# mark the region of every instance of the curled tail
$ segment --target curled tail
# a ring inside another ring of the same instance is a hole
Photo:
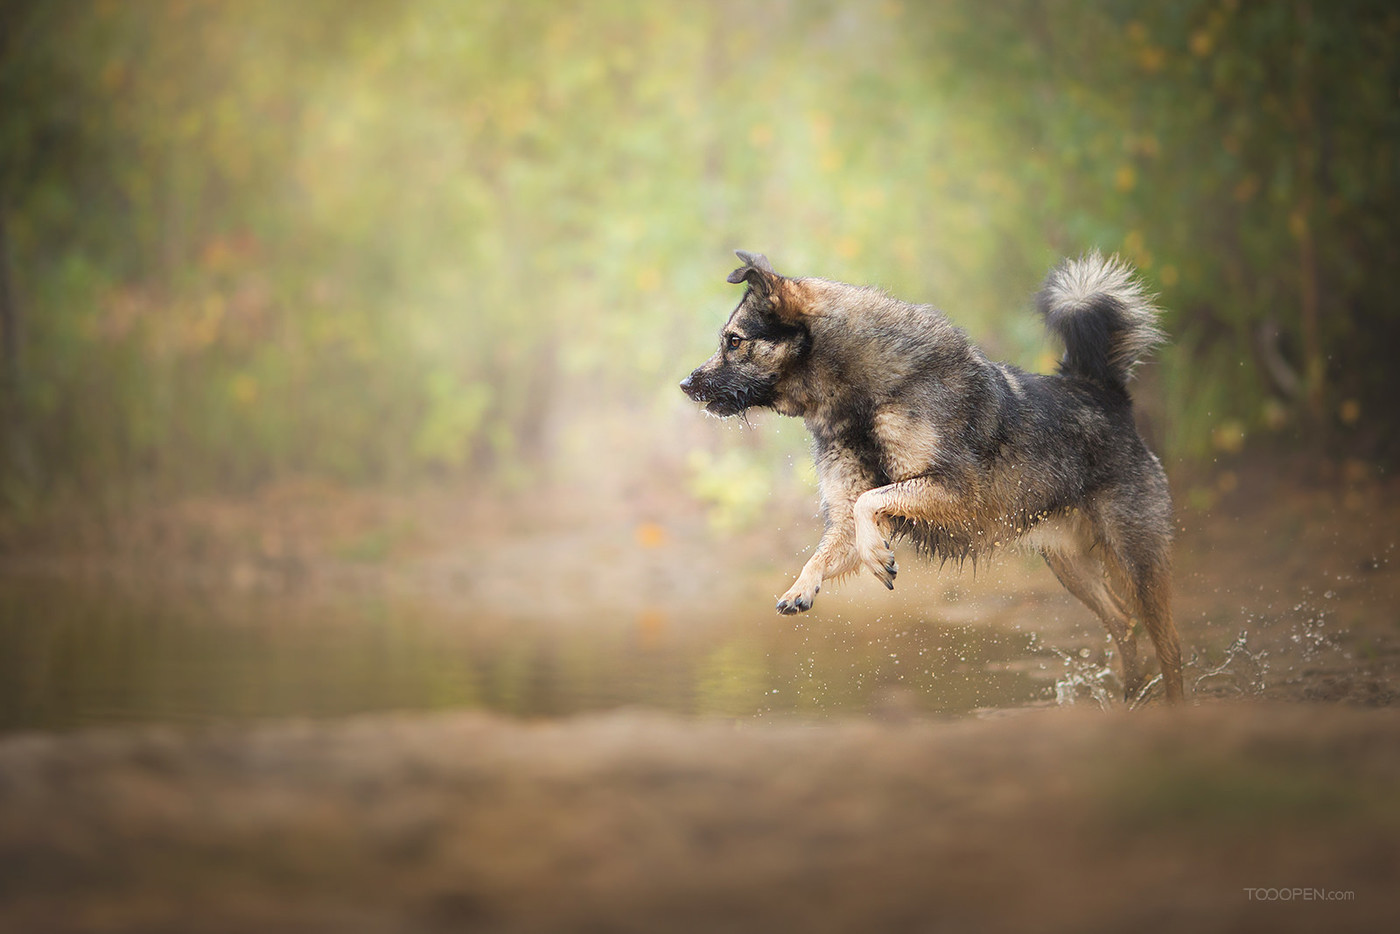
[[[1065,353],[1060,369],[1063,374],[1081,376],[1124,387],[1135,366],[1157,344],[1166,339],[1156,322],[1159,312],[1131,267],[1116,256],[1105,257],[1095,250],[1077,259],[1066,259],[1050,272],[1036,302],[1048,328],[1064,341]]]

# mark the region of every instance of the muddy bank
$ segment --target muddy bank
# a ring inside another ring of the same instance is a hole
[[[16,736],[0,741],[0,929],[20,931],[682,931],[1227,930],[1380,930],[1400,909],[1394,882],[1400,859],[1400,715],[1396,711],[1217,703],[1194,709],[1111,713],[1047,710],[944,723],[688,721],[634,713],[530,724],[478,714],[373,718],[188,732],[164,730]],[[1245,888],[1308,890],[1263,901]]]

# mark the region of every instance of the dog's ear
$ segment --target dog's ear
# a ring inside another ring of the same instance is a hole
[[[746,265],[729,276],[729,282],[736,283],[743,281],[748,270],[755,270],[775,277],[778,275],[773,268],[767,257],[762,254],[756,254],[737,249],[736,254]]]
[[[777,282],[782,278],[773,268],[766,256],[739,250],[735,254],[746,264],[730,273],[726,280],[734,285],[748,281],[751,288],[766,297],[774,292]]]
[[[735,252],[746,264],[728,275],[727,281],[736,284],[747,282],[751,290],[760,300],[759,306],[780,319],[791,323],[801,317],[805,312],[804,296],[796,281],[788,279],[777,273],[764,255],[740,251]]]

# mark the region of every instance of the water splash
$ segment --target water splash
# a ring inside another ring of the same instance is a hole
[[[1121,681],[1113,668],[1111,651],[1106,651],[1101,659],[1094,659],[1087,648],[1072,654],[1052,645],[1041,644],[1033,638],[1031,648],[1033,652],[1046,651],[1060,658],[1065,668],[1064,674],[1054,682],[1055,700],[1058,707],[1073,706],[1083,700],[1091,700],[1102,710],[1112,709],[1117,703],[1116,698],[1122,694]]]
[[[1316,606],[1307,598],[1292,607],[1302,617],[1295,623],[1289,636],[1290,640],[1299,647],[1302,661],[1313,661],[1328,650],[1343,651],[1338,638],[1344,636],[1345,632],[1332,632],[1329,620],[1330,610]],[[1332,600],[1336,598],[1335,591],[1327,590],[1323,595],[1323,600]]]
[[[1213,693],[1221,691],[1231,692],[1243,696],[1257,696],[1265,692],[1269,667],[1267,650],[1250,651],[1247,630],[1242,630],[1235,640],[1227,647],[1224,659],[1217,665],[1207,669],[1195,678],[1193,685],[1195,691],[1200,692],[1203,684],[1208,684],[1208,692]],[[1195,653],[1187,665],[1188,669],[1197,669],[1205,667]]]
[[[1163,682],[1162,674],[1157,674],[1148,680],[1139,690],[1136,696],[1130,701],[1129,706],[1129,710],[1135,710],[1142,706],[1152,697]]]
[[[1159,673],[1146,681],[1133,697],[1123,701],[1123,684],[1114,663],[1114,654],[1110,646],[1097,658],[1087,647],[1071,652],[1032,639],[1031,651],[1036,654],[1049,654],[1060,658],[1065,673],[1053,682],[1056,706],[1066,707],[1089,701],[1102,710],[1114,709],[1126,703],[1129,710],[1136,710],[1151,701],[1160,691],[1163,680]],[[1267,688],[1269,667],[1267,650],[1251,651],[1247,631],[1242,631],[1226,650],[1223,660],[1210,667],[1197,649],[1183,667],[1187,677],[1197,671],[1193,684],[1194,690],[1207,694],[1233,693],[1242,696],[1258,696]]]

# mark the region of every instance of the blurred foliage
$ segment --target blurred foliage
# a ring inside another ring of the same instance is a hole
[[[1394,421],[1386,411],[1397,385],[1391,357],[1400,340],[1400,319],[1382,274],[1400,258],[1395,232],[1400,203],[1400,10],[1384,2],[1246,4],[1231,0],[1152,4],[1104,1],[1070,15],[1049,5],[1013,0],[928,18],[919,32],[936,36],[928,79],[951,87],[1016,154],[1006,195],[1017,202],[1022,253],[1047,245],[1053,255],[1097,244],[1126,253],[1160,289],[1176,344],[1164,354],[1166,447],[1179,457],[1237,452],[1242,430],[1280,429],[1297,417],[1313,440],[1335,440],[1336,431],[1355,432],[1372,453],[1397,454]]]
[[[1158,439],[1175,457],[1207,457],[1223,423],[1230,438],[1301,426],[1315,439],[1346,432],[1377,450],[1397,443],[1385,409],[1398,385],[1390,359],[1400,328],[1383,274],[1399,265],[1393,219],[1400,214],[1400,12],[1387,3],[1092,2],[801,3],[481,2],[13,2],[0,7],[0,320],[5,343],[0,501],[14,510],[62,497],[121,504],[137,495],[239,490],[292,474],[395,484],[437,473],[514,481],[577,468],[578,456],[651,464],[634,454],[674,440],[673,423],[698,420],[673,383],[704,356],[737,291],[723,283],[734,246],[767,251],[781,271],[884,284],[899,295],[944,306],[995,354],[1043,369],[1051,361],[1027,296],[1056,257],[1092,247],[1125,252],[1161,292],[1174,338],[1142,399]],[[590,427],[597,412],[638,411],[627,447],[603,451]],[[778,464],[802,443],[789,432],[757,452]],[[745,464],[706,456],[732,473]]]

